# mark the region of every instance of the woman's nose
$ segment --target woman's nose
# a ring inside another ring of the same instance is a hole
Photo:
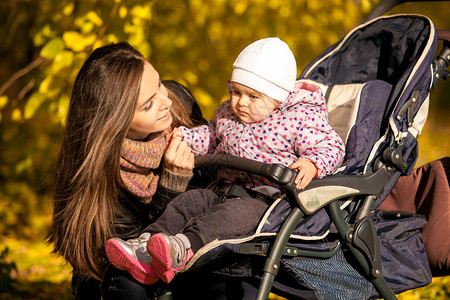
[[[163,109],[164,109],[171,106],[172,104],[172,100],[169,98],[168,93],[168,92],[165,86],[162,86],[160,92],[161,99],[162,101],[162,105]]]
[[[164,109],[172,106],[172,100],[167,96],[169,95],[164,95],[163,98],[163,105],[161,105],[165,108]]]

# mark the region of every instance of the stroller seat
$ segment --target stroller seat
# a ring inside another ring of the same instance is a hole
[[[429,284],[431,276],[420,232],[426,221],[421,215],[383,212],[375,210],[391,191],[400,175],[411,173],[417,158],[417,138],[421,132],[428,113],[428,98],[433,75],[432,65],[437,45],[436,31],[431,20],[424,16],[404,14],[377,18],[358,27],[315,59],[297,79],[318,85],[323,90],[328,106],[330,123],[346,143],[346,158],[339,173],[322,179],[315,179],[302,191],[297,190],[293,183],[296,173],[285,166],[264,164],[246,159],[220,154],[196,157],[196,166],[214,165],[221,168],[230,168],[261,175],[278,184],[285,196],[275,200],[264,216],[254,234],[230,240],[214,241],[198,251],[183,271],[198,267],[228,251],[239,253],[268,255],[261,270],[252,270],[252,274],[261,279],[258,299],[266,299],[271,289],[280,295],[292,299],[364,299],[380,297],[387,299],[395,298],[395,294]],[[259,262],[262,256],[256,256]]]

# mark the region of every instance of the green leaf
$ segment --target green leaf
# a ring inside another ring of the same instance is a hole
[[[56,57],[56,55],[64,49],[64,43],[62,39],[60,38],[55,38],[51,40],[42,48],[42,49],[40,53],[41,56],[47,59],[51,60]]]

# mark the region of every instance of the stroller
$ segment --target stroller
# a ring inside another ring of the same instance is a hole
[[[417,158],[417,139],[424,125],[428,111],[429,92],[439,78],[447,77],[450,54],[450,41],[444,41],[444,49],[433,63],[438,37],[432,21],[425,16],[404,14],[376,18],[356,28],[312,62],[297,79],[313,82],[322,89],[327,101],[330,122],[346,144],[346,156],[343,166],[337,174],[321,179],[315,179],[303,190],[297,190],[293,182],[297,172],[281,165],[262,163],[238,157],[219,154],[196,157],[196,167],[230,168],[266,177],[276,183],[285,194],[272,203],[253,234],[229,240],[214,241],[200,249],[186,266],[184,271],[195,268],[226,252],[245,254],[259,262],[264,258],[263,270],[253,272],[261,280],[257,299],[267,299],[271,290],[281,296],[291,299],[364,299],[375,298],[396,299],[395,294],[429,284],[432,278],[421,236],[421,228],[427,223],[423,215],[375,210],[390,192],[400,176],[411,173]]]

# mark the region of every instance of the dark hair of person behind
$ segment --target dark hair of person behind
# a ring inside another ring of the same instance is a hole
[[[190,128],[206,124],[207,122],[202,115],[201,109],[197,103],[195,98],[191,92],[183,85],[173,80],[163,80],[162,83],[167,89],[169,94],[169,98],[173,101],[172,110],[173,123],[172,124],[173,127],[178,127],[182,125]]]

